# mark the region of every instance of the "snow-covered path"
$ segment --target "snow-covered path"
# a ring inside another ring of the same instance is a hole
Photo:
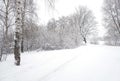
[[[22,54],[22,63],[19,67],[14,65],[13,62],[14,62],[13,55],[8,56],[8,57],[7,61],[0,63],[0,81],[120,81],[120,47],[104,46],[92,45],[88,45],[86,46],[82,46],[79,48],[71,50],[54,51],[44,52],[35,52],[37,51],[31,52],[27,52],[29,53]]]

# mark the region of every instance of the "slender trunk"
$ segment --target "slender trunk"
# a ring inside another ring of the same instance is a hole
[[[2,54],[3,56],[2,50],[3,48],[1,46],[0,51],[0,61],[2,61]]]
[[[5,51],[6,55],[7,55],[9,47],[8,44],[8,18],[9,12],[8,14],[9,9],[8,11],[10,3],[9,0],[8,0],[4,2],[7,2],[5,3],[4,3],[6,8],[5,11],[5,31],[4,44],[4,48],[6,52]]]
[[[21,51],[23,54],[24,50],[24,40],[22,36],[21,43]]]
[[[84,37],[83,39],[86,45],[87,41],[85,37]]]
[[[22,27],[22,31],[21,34],[22,32],[21,37],[21,51],[23,54],[24,50],[24,35],[23,37],[24,32],[23,27],[24,29],[24,18],[23,17],[24,17],[22,13],[22,23],[21,29]]]
[[[23,8],[22,17],[22,32],[21,45],[21,51],[23,54],[24,50],[24,32],[25,20],[25,14],[26,4],[26,0],[24,0]]]
[[[5,43],[6,55],[7,55],[9,47],[8,44],[9,43],[8,40],[8,11],[6,11],[6,20],[5,18],[6,25],[5,36],[5,40],[4,43],[5,41],[4,45]]]

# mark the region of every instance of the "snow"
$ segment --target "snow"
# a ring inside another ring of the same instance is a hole
[[[97,45],[85,45],[87,46],[82,46],[78,48],[70,50],[49,51],[47,52],[44,51],[40,52],[35,51],[29,52],[27,52],[21,55],[22,59],[21,60],[21,66],[15,66],[14,64],[14,60],[13,55],[9,55],[7,60],[3,62],[0,62],[0,81],[120,81],[120,47],[109,46]]]

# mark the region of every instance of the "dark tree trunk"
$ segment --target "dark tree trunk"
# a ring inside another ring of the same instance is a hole
[[[0,53],[0,61],[2,61],[2,55],[3,55],[2,51],[2,47],[1,46]]]
[[[24,50],[24,40],[22,36],[21,47],[21,51],[23,54]]]
[[[87,41],[85,37],[83,38],[86,45]]]
[[[16,22],[15,20],[16,26],[15,36],[14,43],[15,41],[14,50],[15,63],[18,67],[20,64],[20,59],[21,45],[21,37],[22,27],[21,29],[22,25],[22,16],[21,18],[22,14],[22,12],[23,4],[22,6],[23,0],[16,0]]]
[[[23,6],[22,19],[22,33],[21,46],[21,51],[23,54],[24,50],[24,31],[25,21],[25,17],[26,5],[26,0],[24,0]]]
[[[16,38],[14,48],[14,55],[16,63],[15,61],[16,66],[17,65],[20,65],[20,48],[19,41],[20,43],[20,38],[19,34],[21,34],[19,32],[15,32],[16,34],[15,33]]]

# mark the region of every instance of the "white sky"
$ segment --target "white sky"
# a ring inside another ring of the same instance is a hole
[[[94,15],[95,15],[96,19],[97,20],[99,24],[98,23],[98,28],[100,31],[99,35],[100,33],[101,37],[104,33],[103,29],[104,30],[101,24],[102,24],[102,8],[103,0],[56,0],[55,6],[56,10],[57,11],[52,11],[50,8],[46,7],[45,2],[44,4],[44,0],[37,0],[37,11],[39,19],[39,22],[43,23],[47,23],[49,19],[54,17],[55,18],[61,17],[62,16],[66,16],[71,14],[75,12],[75,8],[76,8],[80,5],[86,6],[93,11]]]

